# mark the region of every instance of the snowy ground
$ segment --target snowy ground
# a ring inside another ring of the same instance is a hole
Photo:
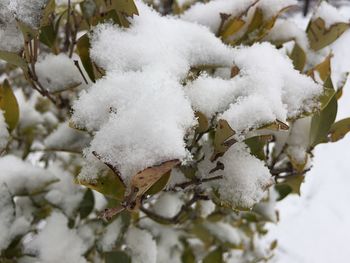
[[[276,258],[277,263],[324,263],[335,262],[340,263],[349,262],[350,254],[349,244],[350,238],[350,212],[349,208],[350,198],[350,162],[349,158],[350,148],[350,134],[342,140],[336,143],[319,145],[315,150],[314,168],[307,175],[302,190],[301,197],[291,196],[279,203],[280,221],[277,225],[270,225],[270,238],[277,238],[279,242],[279,247]],[[350,71],[350,32],[348,32],[334,44],[334,52],[333,69]],[[350,116],[350,83],[349,79],[339,104],[339,110],[337,119],[342,119]],[[350,9],[346,9],[346,15],[350,18]]]

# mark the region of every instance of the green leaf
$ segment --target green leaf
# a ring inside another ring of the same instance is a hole
[[[337,122],[332,125],[329,132],[328,137],[331,142],[335,142],[341,139],[349,132],[350,132],[350,118],[345,118],[347,119],[343,119]]]
[[[263,24],[263,18],[264,20],[263,12],[260,8],[256,8],[255,12],[251,21],[247,29],[246,34],[249,34],[259,29]]]
[[[94,195],[91,189],[87,189],[82,200],[82,201],[79,206],[79,210],[80,218],[85,218],[93,211],[95,203]]]
[[[350,25],[347,23],[336,23],[332,25],[328,28],[326,28],[325,21],[321,18],[317,18],[317,19],[310,21],[310,22],[306,31],[310,43],[310,47],[314,50],[316,51],[321,49],[329,45],[335,41],[338,38],[348,29]]]
[[[275,185],[275,189],[279,194],[279,198],[276,200],[279,201],[283,199],[289,195],[292,191],[291,187],[290,186],[286,184],[280,183],[281,184],[277,184]]]
[[[211,252],[203,259],[203,263],[223,263],[223,251],[221,247],[218,247],[217,249]]]
[[[113,252],[108,252],[104,253],[105,263],[130,263],[132,262],[130,256],[124,252],[122,251],[111,251]]]
[[[14,65],[21,68],[25,71],[27,71],[27,64],[25,60],[17,54],[15,53],[4,51],[0,51],[0,60],[3,60],[10,64]]]
[[[42,43],[51,48],[52,48],[55,46],[56,38],[56,32],[54,27],[53,24],[49,24],[41,28],[41,32],[40,33],[39,38],[41,42]]]
[[[97,191],[108,197],[119,200],[122,200],[124,196],[125,192],[125,186],[123,183],[116,174],[110,170],[108,170],[108,171],[98,177],[96,180],[90,181],[77,180],[77,184],[78,183],[85,186],[89,188]]]
[[[305,66],[306,62],[306,55],[304,50],[296,43],[294,46],[294,47],[291,54],[290,53],[290,58],[292,61],[295,69],[300,70],[298,71],[302,72]]]
[[[251,154],[258,158],[258,159],[263,160],[265,159],[264,146],[265,146],[267,142],[272,140],[272,136],[270,135],[260,135],[262,136],[257,136],[249,138],[244,141],[246,145],[250,148]]]
[[[90,56],[90,40],[88,36],[88,34],[84,34],[77,42],[77,47],[78,53],[85,70],[89,76],[91,80],[91,81],[95,82],[95,78],[94,69]]]
[[[17,100],[7,80],[6,79],[2,85],[0,85],[0,109],[4,111],[4,117],[7,124],[10,132],[15,129],[19,121],[19,108]]]
[[[321,105],[320,109],[322,110],[327,107],[327,106],[333,97],[335,97],[336,91],[335,91],[330,77],[325,81],[324,86],[324,90],[322,95],[320,96],[319,101]]]
[[[25,41],[29,42],[30,41],[36,37],[39,33],[40,32],[36,29],[31,28],[31,27],[24,23],[20,21],[17,21],[17,24],[23,35]]]
[[[328,104],[322,111],[315,113],[315,114],[312,118],[310,132],[310,146],[313,147],[321,143],[327,142],[327,137],[333,123],[334,123],[337,113],[337,100],[335,96],[334,95]]]
[[[294,193],[300,195],[300,190],[302,182],[303,184],[304,179],[304,175],[294,175],[296,176],[287,177],[283,183],[287,185],[291,188],[291,193]]]
[[[315,75],[314,77],[315,72],[318,72],[319,76],[321,79],[321,80],[325,82],[330,76],[331,74],[331,59],[332,55],[331,54],[327,56],[324,61],[317,65],[306,74],[313,77],[312,78],[315,80]]]
[[[265,129],[275,131],[285,130],[289,130],[289,126],[285,123],[281,121],[277,120],[275,121],[276,122],[270,123],[259,128],[259,130]]]
[[[229,138],[230,139],[235,133],[235,131],[231,128],[226,120],[219,120],[216,128],[214,140],[214,154],[211,159],[214,160],[218,158],[216,157],[222,156],[235,141],[230,142],[231,145],[227,144]]]
[[[194,254],[191,248],[187,242],[184,242],[184,246],[185,248],[181,257],[181,259],[182,263],[195,263],[196,261]]]
[[[160,178],[155,184],[151,186],[149,190],[147,190],[145,194],[148,195],[153,195],[163,190],[166,185],[168,182],[170,177],[171,171],[169,171]]]

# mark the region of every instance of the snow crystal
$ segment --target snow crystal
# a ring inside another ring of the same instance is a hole
[[[9,134],[7,129],[7,125],[4,118],[3,111],[0,110],[0,152],[5,148],[8,142],[9,136]]]
[[[52,183],[58,180],[51,172],[44,169],[37,167],[32,166],[30,163],[23,161],[19,158],[12,155],[8,155],[0,158],[0,183],[5,183],[8,187],[11,194],[18,195],[29,193],[33,193],[44,190],[43,188]]]
[[[84,193],[79,185],[75,184],[73,180],[74,178],[68,173],[64,171],[60,168],[52,165],[50,168],[50,172],[52,172],[60,181],[49,186],[49,190],[46,194],[44,198],[54,205],[61,208],[67,216],[72,216],[76,210],[80,203],[83,197]]]
[[[128,249],[130,249],[133,261],[133,263],[156,263],[157,255],[157,248],[155,240],[153,240],[152,236],[147,231],[143,230],[133,227],[131,227],[126,234],[126,242]]]
[[[175,216],[180,210],[183,204],[184,204],[179,193],[169,192],[165,192],[158,198],[156,204],[155,202],[154,208],[155,212],[160,215],[169,218]]]
[[[313,16],[313,20],[314,19],[320,18],[324,20],[326,28],[328,28],[334,24],[339,23],[347,23],[350,21],[340,14],[340,13],[336,8],[325,1],[322,1],[316,10],[316,11]]]
[[[65,54],[61,53],[59,55],[49,54],[39,59],[36,65],[36,72],[38,76],[40,82],[46,90],[52,92],[56,92],[68,89],[79,85],[84,81],[78,70],[75,66],[72,59]]]
[[[121,232],[122,222],[120,218],[117,218],[104,229],[104,233],[102,235],[100,242],[101,248],[102,246],[103,251],[110,251],[116,246],[116,242]]]
[[[273,180],[268,169],[263,162],[250,154],[249,150],[244,143],[236,143],[228,149],[228,150],[220,160],[224,165],[224,170],[215,172],[214,175],[223,175],[223,179],[217,180],[212,183],[217,188],[220,195],[220,199],[227,202],[235,207],[244,208],[250,208],[255,204],[260,201],[263,196],[265,191],[273,182]]]
[[[30,251],[34,251],[38,253],[38,257],[42,262],[53,263],[69,262],[82,263],[86,262],[85,258],[82,256],[86,250],[86,246],[77,234],[75,229],[69,229],[67,225],[68,221],[64,215],[57,212],[55,212],[47,219],[45,227],[26,245],[26,249]]]

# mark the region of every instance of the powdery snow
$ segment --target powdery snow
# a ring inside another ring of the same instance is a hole
[[[263,198],[265,190],[271,185],[273,184],[273,180],[267,167],[266,168],[264,162],[251,155],[248,149],[244,143],[235,143],[219,160],[224,164],[225,168],[223,171],[218,171],[212,174],[214,175],[223,175],[223,179],[217,180],[211,183],[218,191],[221,200],[235,207],[246,208],[251,208],[254,204],[258,202]]]
[[[126,234],[126,244],[131,254],[134,263],[156,263],[157,255],[157,248],[156,243],[151,234],[144,230],[139,229],[135,227],[130,227]]]
[[[77,234],[76,230],[68,228],[68,220],[62,213],[55,212],[47,219],[45,226],[27,245],[26,243],[26,250],[38,253],[38,257],[41,262],[54,263],[68,262],[81,263],[87,262],[83,256],[87,248],[80,237]]]
[[[42,191],[44,187],[58,180],[54,175],[47,170],[42,168],[32,166],[30,163],[23,161],[19,158],[12,155],[8,155],[0,158],[0,183],[5,183],[8,187],[11,194],[18,195],[29,193],[33,193]]]
[[[40,58],[36,65],[36,72],[40,82],[47,91],[51,92],[57,92],[78,86],[84,81],[78,70],[74,64],[72,59],[65,54],[61,53],[58,55],[48,54]]]
[[[100,240],[99,241],[99,245],[102,247],[103,251],[110,251],[116,246],[116,242],[119,237],[120,233],[121,235],[122,222],[120,218],[117,218],[112,222],[105,228]]]

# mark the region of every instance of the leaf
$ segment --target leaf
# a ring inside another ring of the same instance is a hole
[[[132,262],[130,256],[124,252],[122,251],[113,251],[111,252],[106,252],[104,253],[105,263],[130,263]]]
[[[286,178],[285,181],[281,184],[284,184],[290,187],[291,191],[290,193],[294,193],[300,195],[300,191],[301,185],[304,180],[304,175],[296,175]]]
[[[23,35],[25,41],[28,42],[35,38],[39,33],[40,32],[36,29],[31,28],[31,27],[24,23],[20,21],[17,21],[17,24]]]
[[[171,171],[169,171],[161,177],[153,186],[151,186],[149,190],[147,190],[145,194],[148,195],[152,195],[156,194],[164,189],[164,188],[167,184],[169,180],[171,173]]]
[[[50,24],[51,23],[50,18],[51,14],[55,11],[56,3],[55,5],[55,0],[49,0],[44,9],[41,20],[40,25],[41,28],[46,26]]]
[[[249,138],[244,141],[245,143],[250,149],[251,154],[258,158],[258,159],[263,160],[265,159],[264,146],[265,146],[267,142],[271,141],[273,137],[270,135],[260,135],[262,136],[257,136]]]
[[[350,25],[347,23],[336,23],[332,25],[327,29],[325,23],[325,21],[321,18],[317,18],[317,19],[310,21],[306,31],[310,43],[310,47],[314,50],[316,51],[321,49],[329,45],[335,41],[338,38],[348,29]]]
[[[226,23],[226,25],[220,34],[220,36],[224,39],[222,40],[227,40],[228,38],[236,33],[245,25],[245,21],[240,18],[241,17],[237,17],[230,20]]]
[[[343,138],[350,130],[350,118],[345,118],[347,119],[343,119],[333,124],[330,129],[328,135],[329,141],[334,142],[335,142]]]
[[[315,114],[312,118],[310,132],[310,146],[313,147],[320,143],[327,142],[327,137],[333,123],[334,123],[337,113],[337,100],[335,96],[334,95],[326,107],[321,111]]]
[[[211,252],[204,258],[202,262],[205,263],[214,263],[212,262],[219,263],[223,263],[223,251],[221,247],[218,247],[217,249]]]
[[[0,51],[0,60],[3,60],[10,64],[14,65],[18,67],[19,67],[25,71],[27,71],[27,64],[25,60],[21,57],[15,53],[4,51]]]
[[[19,108],[17,100],[7,80],[6,79],[2,85],[0,85],[0,109],[4,111],[4,117],[7,124],[10,132],[15,129],[19,121]]]
[[[331,59],[332,55],[331,54],[327,56],[324,61],[317,65],[312,69],[308,71],[307,75],[311,76],[315,81],[315,72],[319,72],[318,73],[322,81],[324,82],[330,77],[331,73]]]
[[[42,26],[40,33],[39,38],[41,42],[42,43],[51,48],[52,48],[55,46],[56,38],[56,32],[54,28],[53,24],[49,24],[43,27]]]
[[[263,12],[260,8],[256,8],[252,19],[250,24],[249,24],[247,29],[246,34],[249,34],[259,29],[263,24],[263,18],[264,20]]]
[[[101,175],[96,179],[92,181],[77,180],[77,184],[78,183],[85,186],[89,188],[97,191],[108,197],[119,200],[122,200],[125,194],[125,186],[121,180],[119,178],[112,170],[108,170]]]
[[[227,145],[223,144],[235,134],[235,131],[231,128],[226,120],[219,119],[215,132],[214,143],[214,153],[211,159],[212,161],[216,160],[219,156],[221,156],[227,151],[230,146],[231,145],[226,144]],[[233,140],[231,146],[234,143]]]
[[[183,253],[181,257],[181,262],[184,263],[195,263],[196,261],[195,256],[191,248],[187,242],[184,242],[184,248],[185,246]]]
[[[320,109],[322,110],[327,107],[327,106],[333,97],[335,97],[336,91],[335,91],[330,77],[325,81],[324,85],[324,89],[322,94],[319,98],[320,105]]]
[[[294,47],[291,54],[290,53],[290,58],[292,61],[295,69],[300,70],[298,71],[302,72],[305,66],[306,62],[306,55],[304,50],[296,43],[295,43]]]
[[[258,129],[260,130],[265,129],[275,131],[285,130],[289,130],[289,126],[285,123],[281,121],[277,120],[275,122],[265,125]]]
[[[88,36],[88,34],[84,34],[77,42],[77,50],[80,58],[85,70],[89,76],[92,82],[95,82],[96,78],[95,80],[94,68],[90,57],[90,40]]]
[[[180,162],[179,160],[170,160],[172,161],[167,161],[159,165],[154,166],[146,169],[138,173],[132,177],[131,182],[131,189],[136,189],[137,191],[137,196],[142,196],[148,190],[158,181]]]
[[[108,0],[110,1],[105,1],[106,8],[111,18],[122,27],[129,27],[130,23],[127,19],[126,17],[132,17],[133,15],[137,15],[139,14],[136,6],[133,0]]]
[[[91,189],[87,189],[79,206],[79,210],[80,218],[84,219],[85,218],[93,211],[95,203],[95,201],[93,193]]]
[[[209,128],[209,122],[206,116],[202,113],[198,111],[196,112],[195,113],[195,117],[197,118],[198,122],[198,126],[196,128],[196,132],[199,133],[205,133]]]

